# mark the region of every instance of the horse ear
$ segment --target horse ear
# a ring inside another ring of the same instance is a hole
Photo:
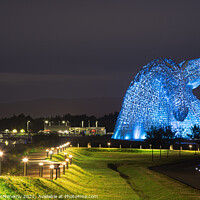
[[[193,89],[197,88],[200,84],[200,58],[198,59],[191,60],[187,61],[184,61],[178,65],[181,67],[181,68],[183,72],[184,78],[186,79],[187,83],[187,85],[191,86],[192,90]]]

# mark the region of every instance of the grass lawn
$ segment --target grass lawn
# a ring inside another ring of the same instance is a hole
[[[108,149],[100,148],[70,148],[66,150],[66,152],[73,155],[73,163],[66,172],[66,175],[61,175],[62,178],[55,180],[49,180],[41,178],[36,178],[7,176],[2,176],[0,179],[0,195],[31,195],[37,199],[43,199],[38,195],[57,195],[54,199],[72,199],[73,195],[78,195],[76,199],[98,199],[105,200],[109,199],[134,200],[153,200],[158,199],[169,200],[178,199],[183,200],[196,199],[200,199],[200,191],[183,184],[168,177],[150,170],[148,167],[173,162],[186,159],[194,158],[194,152],[188,151],[182,151],[182,156],[179,157],[179,151],[170,151],[168,159],[167,156],[167,151],[163,150],[162,153],[162,159],[160,159],[160,150],[154,150],[154,163],[151,159],[151,150],[125,149],[116,149],[112,148]],[[61,154],[52,156],[55,161],[63,161],[64,157],[63,152]],[[45,198],[49,200],[53,198]],[[196,157],[199,158],[198,154]],[[59,195],[64,195],[59,197]],[[29,199],[28,197],[24,199]]]

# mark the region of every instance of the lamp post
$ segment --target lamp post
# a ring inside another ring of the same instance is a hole
[[[72,157],[74,156],[70,155],[69,154],[69,158],[70,166],[72,163]]]
[[[192,145],[189,145],[190,151],[192,150]]]
[[[1,168],[2,163],[1,165],[3,154],[3,153],[4,152],[0,151],[0,177],[2,173],[1,172],[2,171]]]
[[[46,149],[47,157],[48,159],[49,150],[50,149]]]
[[[62,163],[63,167],[63,175],[65,175],[65,167],[66,163],[64,162]]]
[[[50,165],[50,179],[53,179],[53,173],[54,165]]]
[[[46,130],[46,126],[47,126],[49,122],[50,121],[46,120],[44,122],[44,130]]]
[[[27,176],[27,166],[28,158],[24,158],[22,161],[24,162],[24,176]]]
[[[160,160],[161,158],[161,144],[160,146]]]
[[[50,156],[50,160],[52,160],[52,157],[53,151],[51,151],[53,150],[49,151]]]
[[[27,133],[29,133],[29,127],[30,121],[27,121]]]
[[[67,156],[67,155],[66,151],[64,154],[65,156],[65,160]]]
[[[108,144],[108,148],[110,148],[111,143],[109,142],[110,143],[106,143]]]
[[[43,163],[39,163],[39,177],[43,177]]]
[[[68,167],[69,159],[64,160],[66,161],[66,169],[68,169]]]

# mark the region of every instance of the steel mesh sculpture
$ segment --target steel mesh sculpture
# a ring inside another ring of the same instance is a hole
[[[139,72],[131,83],[124,98],[122,108],[119,114],[115,128],[114,134],[112,138],[117,139],[123,139],[132,140],[145,138],[145,132],[153,127],[160,127],[171,126],[172,130],[181,136],[186,137],[189,132],[190,133],[192,125],[200,125],[200,101],[193,95],[192,90],[196,88],[200,85],[200,59],[185,61],[179,64],[176,63],[170,59],[166,59],[156,59],[149,63]]]

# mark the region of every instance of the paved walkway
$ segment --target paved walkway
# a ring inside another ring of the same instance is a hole
[[[151,169],[157,172],[162,173],[172,178],[184,183],[197,189],[200,189],[200,171],[195,170],[195,169],[200,162],[199,156],[197,156],[197,157],[191,160],[183,161],[180,163],[167,165],[152,167]]]
[[[43,178],[50,179],[50,165],[55,164],[62,163],[60,162],[54,162],[47,160],[45,160],[46,156],[46,152],[35,152],[31,153],[27,156],[29,161],[28,160],[27,172],[27,176],[30,177],[39,177],[39,163],[43,163]],[[54,179],[55,177],[55,172],[56,170],[54,168]],[[62,168],[63,170],[62,166],[60,169],[62,175]]]

